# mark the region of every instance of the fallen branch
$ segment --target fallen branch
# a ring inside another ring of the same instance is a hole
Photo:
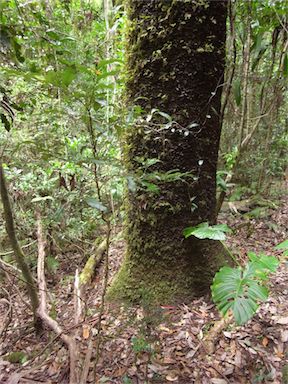
[[[70,384],[78,383],[77,366],[77,358],[78,356],[76,344],[74,338],[65,334],[59,324],[47,314],[46,292],[45,269],[45,249],[46,241],[44,237],[42,227],[40,214],[38,212],[37,217],[37,228],[38,250],[37,276],[38,278],[38,286],[40,294],[40,303],[37,312],[39,316],[43,321],[50,329],[56,333],[68,348],[69,352],[70,364],[70,378],[69,380]]]
[[[22,273],[20,269],[11,264],[6,262],[0,258],[0,268],[3,268],[5,271],[5,268],[1,267],[1,265],[5,267],[13,269],[15,272]]]
[[[80,275],[80,286],[83,287],[90,283],[95,273],[95,270],[101,261],[107,248],[107,242],[105,238],[100,244],[94,253],[90,256],[85,265]]]
[[[232,314],[228,314],[230,315],[223,317],[218,321],[216,322],[208,333],[204,338],[202,342],[204,347],[208,354],[210,354],[214,353],[215,348],[215,344],[218,338],[220,333],[232,322],[233,318]]]

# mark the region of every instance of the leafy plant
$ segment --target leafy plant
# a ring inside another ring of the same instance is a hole
[[[269,273],[277,271],[278,261],[275,257],[262,254],[259,256],[252,252],[248,252],[248,256],[250,260],[245,267],[241,267],[233,268],[225,266],[220,269],[215,275],[211,289],[213,300],[224,317],[231,309],[235,320],[238,325],[243,324],[253,317],[258,307],[258,302],[267,300],[269,291],[265,284]]]
[[[138,337],[133,337],[131,341],[132,341],[132,348],[135,353],[150,352],[152,351],[152,347],[151,346],[142,335]]]
[[[238,326],[243,324],[253,317],[258,307],[259,302],[267,300],[269,292],[266,283],[269,273],[275,272],[279,263],[275,257],[262,254],[258,256],[253,252],[248,252],[249,262],[243,267],[239,266],[235,268],[224,266],[215,275],[211,288],[212,294],[212,298],[220,312],[225,316],[230,309]],[[201,223],[196,226],[185,228],[183,232],[185,238],[194,236],[200,239],[225,240],[226,236],[231,230],[227,225],[222,224],[211,226],[207,223]],[[288,244],[287,240],[278,245],[275,249],[284,249],[287,253]],[[236,261],[234,256],[229,252],[232,258]]]

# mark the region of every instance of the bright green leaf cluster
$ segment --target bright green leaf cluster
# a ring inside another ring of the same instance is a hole
[[[264,283],[267,278],[269,273],[276,271],[279,263],[275,257],[269,256],[263,254],[259,256],[252,252],[248,253],[250,261],[244,268],[241,267],[233,268],[225,266],[220,269],[215,275],[211,289],[213,300],[224,317],[228,311],[231,310],[237,324],[240,325],[246,323],[255,313],[258,307],[258,303],[267,299],[268,297],[268,289]]]

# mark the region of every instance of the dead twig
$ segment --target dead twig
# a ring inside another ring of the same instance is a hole
[[[82,308],[81,293],[79,281],[79,273],[78,269],[76,269],[74,283],[74,311],[75,315],[74,322],[76,324],[78,324],[81,318],[82,312]]]
[[[3,318],[2,319],[2,323],[3,325],[0,331],[0,338],[3,340],[5,340],[7,329],[12,319],[13,308],[12,305],[12,300],[10,295],[8,291],[3,287],[2,288],[2,289],[5,293],[7,297],[7,299],[3,297],[3,298],[0,299],[0,304],[1,302],[5,304],[6,304],[8,308]]]
[[[88,376],[90,368],[90,364],[93,350],[93,338],[91,334],[90,337],[90,338],[87,351],[85,357],[83,368],[81,375],[80,382],[82,384],[82,383],[85,384],[87,381]]]

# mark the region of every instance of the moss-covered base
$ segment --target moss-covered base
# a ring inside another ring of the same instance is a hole
[[[108,291],[107,299],[111,301],[123,301],[133,303],[150,302],[154,304],[168,304],[180,302],[186,302],[192,298],[208,293],[214,276],[221,266],[232,263],[231,259],[221,242],[209,240],[199,240],[194,238],[191,242],[193,243],[190,249],[194,251],[187,257],[177,258],[176,254],[174,260],[167,261],[167,259],[161,260],[147,260],[144,262],[134,260],[127,255],[120,270],[115,277]]]

